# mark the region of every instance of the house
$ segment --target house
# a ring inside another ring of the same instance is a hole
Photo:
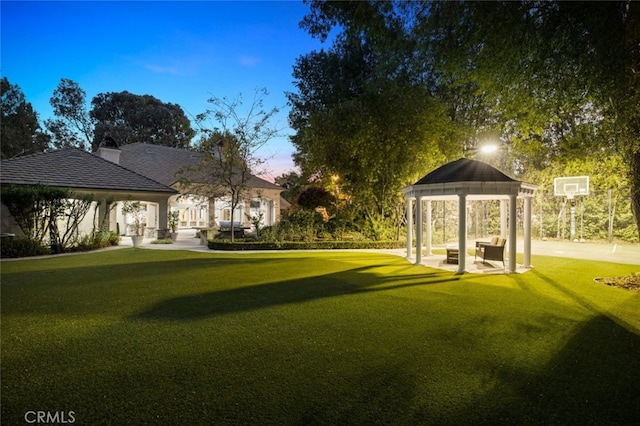
[[[284,188],[253,175],[247,183],[248,189],[243,201],[232,213],[229,196],[224,195],[209,199],[206,193],[198,193],[198,188],[207,187],[208,178],[196,170],[200,164],[202,153],[162,146],[139,143],[121,146],[119,164],[128,169],[175,189],[179,193],[169,198],[170,209],[180,211],[180,228],[219,227],[222,222],[234,221],[242,226],[249,227],[251,217],[262,218],[260,222],[262,226],[272,225],[279,220],[282,200],[280,195]],[[196,185],[185,187],[181,184],[178,172],[189,167],[196,171],[187,172],[186,176]]]
[[[176,174],[179,170],[197,166],[200,161],[200,154],[182,149],[139,143],[118,147],[112,139],[101,145],[96,153],[89,153],[75,148],[71,148],[2,160],[0,172],[0,186],[41,184],[71,189],[76,194],[94,194],[96,200],[83,225],[83,232],[89,231],[108,214],[109,230],[116,231],[123,235],[128,234],[131,220],[122,213],[121,203],[125,200],[139,200],[145,208],[143,222],[146,237],[163,237],[168,227],[168,212],[179,211],[179,229],[218,228],[223,221],[232,220],[249,228],[251,216],[262,218],[262,226],[272,225],[279,220],[282,188],[255,176],[251,177],[244,202],[232,213],[226,196],[210,199],[204,194],[191,192],[181,184]],[[6,208],[2,206],[0,232],[16,233],[17,227]],[[195,183],[198,178],[197,172],[189,176]],[[117,208],[107,208],[114,202],[118,203]]]

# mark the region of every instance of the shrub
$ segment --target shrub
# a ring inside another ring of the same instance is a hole
[[[393,238],[394,229],[394,225],[392,220],[387,217],[383,217],[379,215],[370,215],[363,225],[363,233],[369,238],[376,240],[384,240]]]
[[[152,244],[159,244],[163,245],[164,244],[173,244],[173,240],[170,238],[166,238],[162,239],[153,240],[151,243]]]
[[[115,231],[111,231],[110,230],[108,239],[110,247],[111,246],[118,246],[121,239],[120,235],[116,232]]]
[[[87,251],[94,250],[111,246],[118,246],[121,237],[115,232],[111,231],[100,230],[93,233],[82,236],[76,246],[70,249],[70,251]]]
[[[405,247],[405,243],[401,241],[373,241],[369,240],[347,241],[275,241],[271,242],[263,241],[238,241],[232,242],[228,240],[210,240],[208,244],[209,249],[231,251],[256,250],[293,250],[332,249],[395,249]]]
[[[3,238],[0,247],[0,256],[3,258],[15,258],[35,256],[46,255],[50,253],[50,247],[46,246],[41,241],[26,237],[15,237],[13,238]]]

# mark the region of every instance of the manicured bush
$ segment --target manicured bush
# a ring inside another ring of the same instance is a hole
[[[15,237],[13,238],[3,238],[0,244],[0,256],[3,258],[15,258],[37,256],[50,254],[50,247],[35,239],[24,237]]]
[[[250,250],[289,250],[338,249],[393,249],[405,247],[405,243],[401,241],[382,241],[360,240],[347,240],[343,241],[331,240],[305,241],[238,241],[232,242],[228,240],[213,240],[208,242],[208,248],[215,250],[237,251]]]

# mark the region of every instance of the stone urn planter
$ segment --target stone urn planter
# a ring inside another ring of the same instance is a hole
[[[140,235],[133,235],[132,237],[131,235],[133,246],[134,247],[140,247],[143,243],[143,241],[144,237]]]

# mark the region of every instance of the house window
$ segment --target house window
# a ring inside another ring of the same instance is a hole
[[[224,209],[222,212],[222,220],[225,221],[231,221],[231,209]]]
[[[250,208],[257,209],[259,209],[261,207],[261,203],[260,200],[251,200],[250,203]]]

